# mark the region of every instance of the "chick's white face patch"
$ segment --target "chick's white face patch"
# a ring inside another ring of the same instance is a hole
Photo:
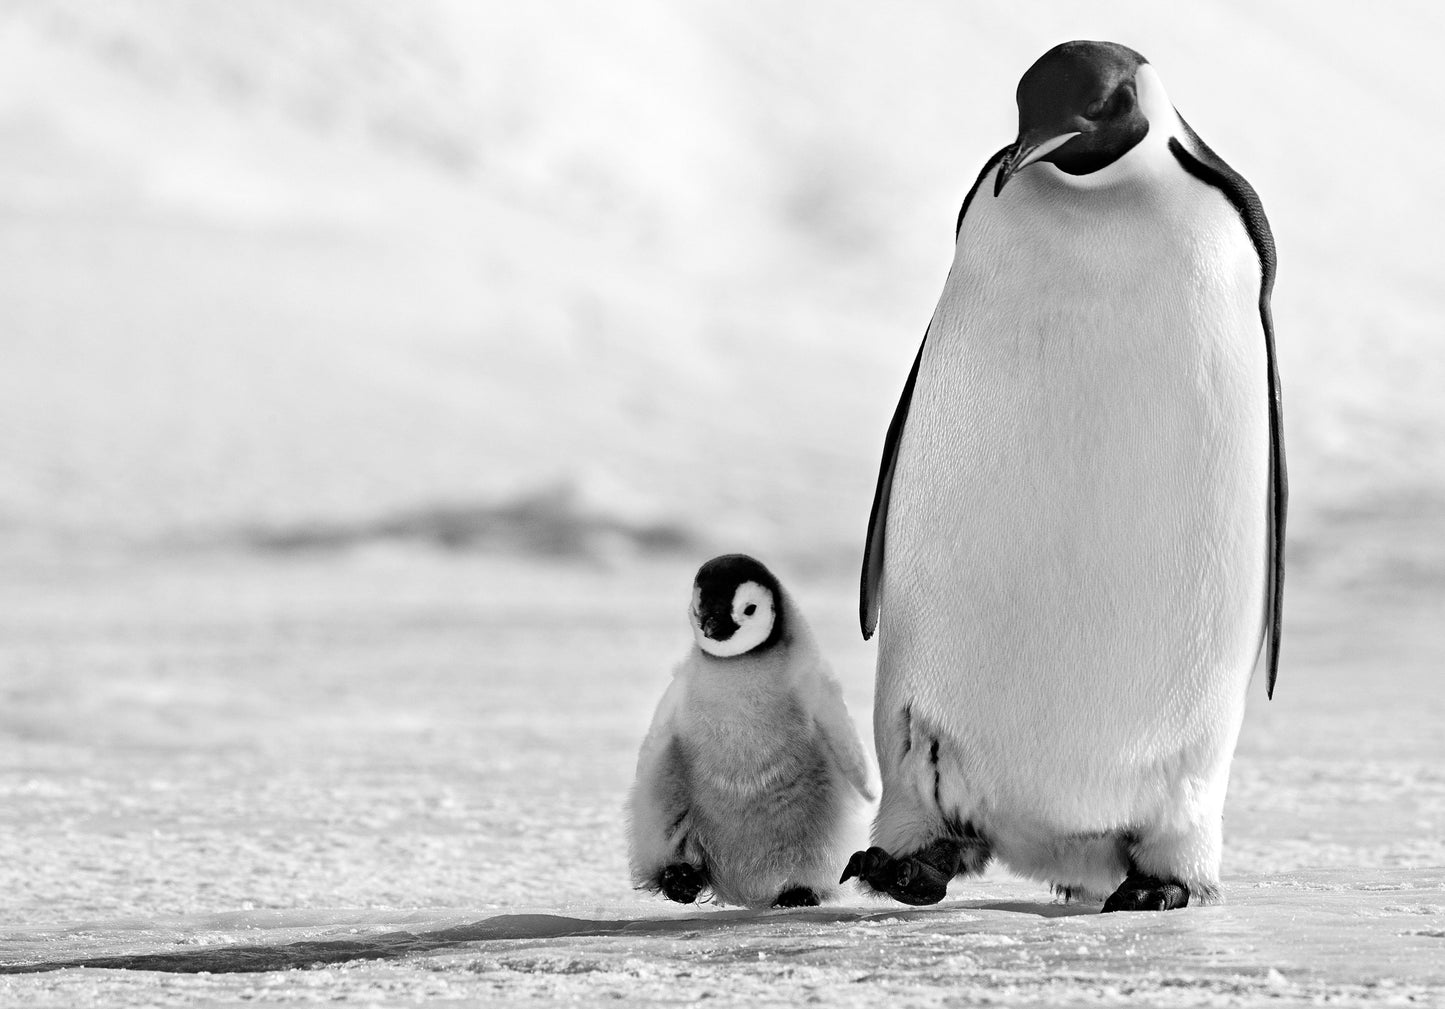
[[[707,654],[717,657],[732,657],[746,653],[766,641],[772,632],[775,621],[775,603],[772,594],[762,585],[749,581],[738,586],[734,593],[730,617],[738,627],[727,640],[718,640],[707,636],[701,624],[700,615],[700,593],[695,589],[691,615],[695,638],[699,647]]]

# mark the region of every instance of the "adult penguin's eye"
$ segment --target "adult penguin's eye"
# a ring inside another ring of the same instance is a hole
[[[1091,103],[1084,111],[1085,118],[1094,121],[1106,118],[1116,118],[1127,114],[1133,107],[1136,101],[1133,87],[1127,83],[1119,86],[1111,95]]]

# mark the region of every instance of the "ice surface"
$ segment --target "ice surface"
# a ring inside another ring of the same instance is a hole
[[[629,890],[620,809],[649,712],[689,634],[683,613],[692,571],[683,561],[589,566],[449,554],[400,546],[281,561],[230,556],[16,567],[0,575],[0,665],[8,671],[0,701],[0,821],[1,963],[6,971],[81,961],[130,967],[0,975],[0,1002],[41,1005],[450,998],[504,1001],[682,1001],[934,1005],[986,998],[1005,1004],[1244,1004],[1325,1000],[1338,1004],[1426,1004],[1445,998],[1445,810],[1438,631],[1412,603],[1361,596],[1349,610],[1310,624],[1308,597],[1295,608],[1301,642],[1271,704],[1256,689],[1234,770],[1226,822],[1226,904],[1161,915],[1098,916],[1093,905],[1055,905],[1041,886],[997,874],[953,884],[948,903],[921,911],[859,899],[828,908],[766,913],[677,907]],[[861,721],[871,693],[871,648],[857,639],[851,580],[788,575]]]

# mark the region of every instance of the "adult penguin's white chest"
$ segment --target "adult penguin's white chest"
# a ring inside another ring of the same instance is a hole
[[[898,457],[886,532],[878,708],[879,723],[905,708],[946,735],[958,752],[965,786],[985,806],[1026,806],[1029,815],[1073,829],[1120,821],[1189,774],[1190,753],[1231,751],[1265,615],[1268,433],[1265,344],[1259,312],[1260,262],[1233,208],[1221,194],[1172,164],[1157,135],[1109,169],[1080,181],[1042,164],[1023,171],[997,199],[983,185],[965,219],[956,257],[927,337]]]

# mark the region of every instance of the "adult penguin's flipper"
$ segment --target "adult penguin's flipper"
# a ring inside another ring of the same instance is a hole
[[[870,640],[876,629],[880,610],[879,602],[888,508],[899,446],[909,409],[927,337],[927,331],[914,361],[887,432],[867,533],[861,581],[860,620],[863,637]]]
[[[1220,190],[1238,214],[1261,262],[1261,279],[1259,308],[1266,348],[1266,372],[1270,436],[1269,453],[1269,536],[1267,577],[1267,694],[1271,698],[1278,673],[1281,634],[1288,485],[1283,432],[1281,387],[1277,362],[1270,300],[1276,271],[1276,255],[1272,232],[1257,193],[1246,180],[1221,160],[1185,122],[1188,145],[1172,137],[1168,147],[1186,172]]]
[[[888,507],[899,448],[928,335],[926,331],[887,432],[866,540],[860,592],[860,624],[865,640],[871,638],[876,629],[880,608],[880,587],[882,578]],[[988,159],[964,199],[956,222],[955,241],[959,241],[966,214],[983,181],[998,165],[1011,148],[1005,146]]]

